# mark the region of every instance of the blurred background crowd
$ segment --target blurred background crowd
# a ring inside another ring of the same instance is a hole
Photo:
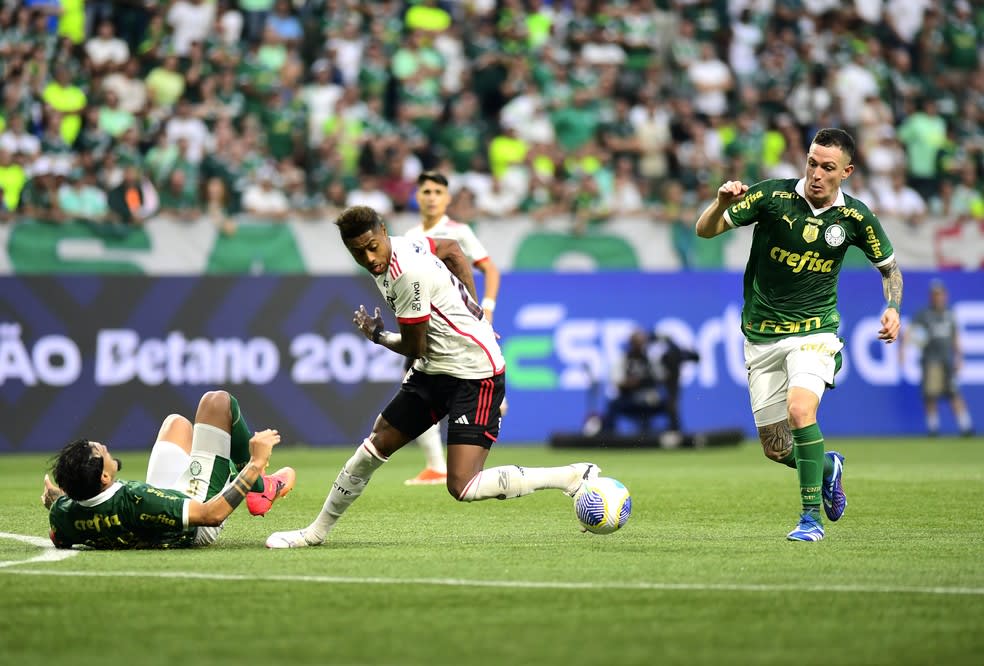
[[[9,224],[81,221],[116,235],[159,214],[190,220],[207,216],[228,234],[242,218],[331,220],[345,205],[368,204],[384,213],[414,210],[415,177],[425,168],[447,172],[454,197],[451,216],[466,222],[523,214],[537,220],[566,215],[574,234],[617,216],[636,216],[680,228],[680,238],[691,235],[695,212],[725,179],[799,178],[811,136],[819,126],[842,126],[853,132],[859,144],[858,168],[845,190],[905,225],[984,220],[984,57],[984,4],[957,0],[392,0],[176,0],[169,2],[74,0],[5,1],[0,8],[0,219]]]

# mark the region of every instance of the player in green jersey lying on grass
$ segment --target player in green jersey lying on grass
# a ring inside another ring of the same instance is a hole
[[[251,435],[235,398],[225,391],[209,391],[201,397],[193,423],[178,414],[170,414],[162,424],[148,462],[146,482],[119,480],[121,465],[105,444],[81,438],[65,446],[55,458],[51,478],[45,474],[42,502],[49,510],[50,538],[60,549],[80,545],[98,549],[169,548],[209,545],[216,540],[227,517],[245,500],[252,515],[264,515],[276,500],[294,488],[295,471],[287,466],[270,475],[264,475],[273,447],[281,441],[277,430],[264,430]]]

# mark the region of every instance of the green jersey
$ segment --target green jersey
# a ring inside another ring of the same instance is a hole
[[[730,206],[723,215],[732,226],[745,226],[756,223],[750,254],[744,276],[743,334],[752,342],[766,342],[789,336],[838,331],[840,320],[837,305],[837,280],[848,246],[857,246],[875,266],[885,265],[893,259],[893,248],[879,221],[864,203],[841,192],[830,207],[815,210],[805,198],[804,180],[774,179],[760,182],[749,188],[743,199]]]
[[[187,526],[187,508],[190,498],[179,491],[158,488],[141,482],[119,481],[89,500],[76,501],[62,495],[53,504],[49,513],[50,537],[57,547],[64,548],[80,544],[96,549],[175,548],[194,546],[197,528]]]

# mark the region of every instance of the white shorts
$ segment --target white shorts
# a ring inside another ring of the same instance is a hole
[[[821,398],[826,387],[833,386],[834,376],[837,370],[837,355],[844,346],[835,333],[819,333],[805,336],[792,336],[768,343],[752,343],[745,340],[744,349],[752,411],[758,427],[786,420],[786,396],[789,386],[797,386],[811,391]]]
[[[193,458],[182,447],[166,440],[159,440],[154,443],[148,463],[146,478],[146,483],[155,487],[176,490],[189,494],[189,468]],[[195,545],[202,546],[210,545],[216,541],[224,525],[218,526],[201,526],[197,528]],[[184,510],[186,521],[189,499],[185,504]],[[202,434],[196,430],[195,436],[202,438]],[[210,434],[210,428],[205,430],[206,435]],[[205,501],[200,496],[199,501]]]

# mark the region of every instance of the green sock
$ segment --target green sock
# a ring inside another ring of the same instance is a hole
[[[804,511],[812,513],[816,512],[818,518],[821,501],[821,487],[824,468],[824,444],[823,437],[818,425],[814,423],[806,427],[792,430],[795,457],[800,484],[801,498]]]
[[[823,479],[827,479],[833,472],[834,464],[831,458],[824,455],[823,462]],[[794,469],[796,469],[796,461],[794,452],[791,450],[787,456],[776,462],[778,462]]]
[[[240,471],[250,459],[249,442],[252,436],[247,423],[242,413],[237,399],[230,394],[231,424],[231,459],[234,474]],[[264,488],[262,474],[252,486],[251,490],[255,492],[262,492]]]

